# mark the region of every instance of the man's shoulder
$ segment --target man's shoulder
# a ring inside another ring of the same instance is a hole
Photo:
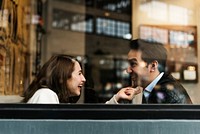
[[[178,82],[179,83],[171,74],[167,73],[165,73],[159,81],[158,83],[174,83]]]

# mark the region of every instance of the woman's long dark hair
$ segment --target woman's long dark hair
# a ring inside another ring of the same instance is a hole
[[[34,95],[34,94],[38,89],[43,88],[48,88],[55,92],[58,96],[60,104],[61,103],[69,103],[69,99],[70,95],[67,85],[67,81],[70,77],[71,78],[72,73],[74,70],[74,65],[76,60],[74,57],[67,55],[62,55],[55,55],[50,58],[43,66],[32,82],[29,86],[24,92],[22,96],[25,98],[21,101],[25,103]]]

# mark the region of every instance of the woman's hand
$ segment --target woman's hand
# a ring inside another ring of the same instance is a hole
[[[139,87],[134,88],[130,87],[123,88],[119,91],[118,92],[115,96],[116,101],[119,101],[121,99],[127,100],[131,100],[135,97],[134,96],[142,92],[143,90],[143,88],[138,86]]]

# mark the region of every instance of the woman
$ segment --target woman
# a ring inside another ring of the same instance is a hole
[[[27,90],[25,90],[23,94],[24,100],[23,98],[22,102],[27,103],[42,103],[51,104],[56,103],[54,104],[65,103],[72,103],[71,99],[70,98],[74,96],[80,96],[81,92],[81,88],[82,88],[86,80],[84,76],[83,75],[82,70],[79,63],[76,59],[71,56],[65,55],[55,55],[50,58],[43,66],[38,74],[30,85]]]

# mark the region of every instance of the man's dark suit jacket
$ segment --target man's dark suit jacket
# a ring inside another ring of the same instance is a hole
[[[168,74],[165,73],[162,77],[158,82],[150,94],[150,95],[147,100],[143,94],[142,102],[143,104],[147,103],[164,104],[173,104],[177,103],[182,104],[192,104],[192,102],[186,90],[178,81],[174,79],[172,75]]]

